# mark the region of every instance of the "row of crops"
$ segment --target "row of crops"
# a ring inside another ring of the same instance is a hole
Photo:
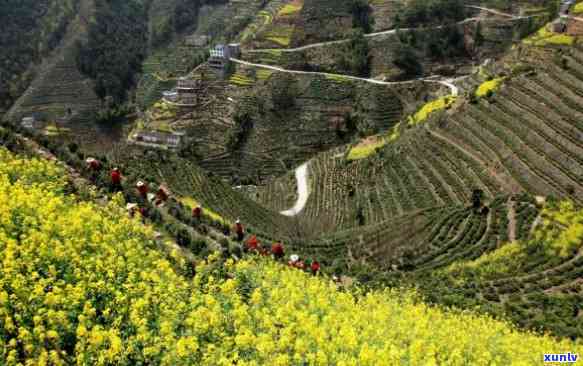
[[[575,83],[578,75],[572,72],[575,68],[574,61],[570,61],[574,68],[561,69],[553,65],[549,67],[548,71],[540,70],[535,75],[516,78],[504,84],[496,97],[488,101],[483,101],[475,105],[468,104],[463,111],[448,120],[447,127],[438,130],[474,153],[488,158],[487,160],[498,162],[497,170],[516,185],[533,194],[565,196],[580,202],[583,198],[582,186],[583,170],[583,142],[583,127],[580,122],[582,114],[578,107],[582,100]]]
[[[24,95],[20,99],[14,107],[12,113],[15,120],[22,116],[28,115],[34,112],[43,112],[51,119],[65,116],[70,107],[73,117],[73,122],[90,122],[99,106],[100,102],[93,89],[92,83],[80,74],[74,61],[68,57],[44,69]]]
[[[181,365],[258,364],[288,365],[293,364],[374,364],[379,360],[388,365],[426,363],[459,365],[526,362],[534,365],[543,353],[556,349],[582,353],[581,347],[573,342],[519,331],[506,323],[468,313],[450,312],[423,304],[414,293],[407,291],[377,291],[348,293],[341,291],[326,276],[311,276],[267,259],[249,258],[235,262],[213,254],[194,264],[176,252],[161,253],[152,229],[127,216],[118,198],[104,207],[65,193],[67,186],[61,170],[49,162],[15,157],[0,149],[0,188],[1,212],[0,234],[7,239],[0,242],[0,277],[4,285],[0,289],[1,334],[3,341],[0,363],[11,366],[26,363],[50,364]],[[298,318],[309,331],[298,329]]]
[[[470,307],[509,319],[521,326],[539,330],[551,331],[554,335],[575,338],[579,338],[583,333],[580,304],[583,297],[580,279],[583,274],[581,270],[581,235],[577,228],[581,226],[581,212],[571,202],[553,203],[547,206],[541,213],[533,207],[532,202],[517,202],[516,212],[519,241],[502,245],[495,245],[482,255],[459,258],[450,265],[414,273],[408,280],[420,287],[422,292],[432,301],[463,307]],[[533,222],[538,222],[538,227],[533,231]]]
[[[304,252],[328,258],[335,258],[335,270],[344,271],[363,261],[375,271],[382,270],[412,272],[428,272],[445,267],[457,261],[474,259],[497,248],[503,243],[507,242],[511,231],[515,231],[516,239],[520,240],[529,236],[539,211],[533,202],[526,196],[515,197],[513,202],[508,196],[499,196],[487,204],[477,207],[468,207],[460,205],[452,205],[419,210],[408,214],[357,228],[337,231],[307,242],[302,248]],[[515,205],[513,211],[509,214],[511,205]],[[357,270],[353,273],[357,276],[362,275]]]
[[[399,141],[385,148],[375,157],[347,163],[342,152],[338,150],[318,156],[311,165],[312,186],[310,199],[302,216],[308,220],[329,216],[340,229],[372,224],[426,208],[468,202],[474,190],[482,190],[488,199],[502,192],[496,181],[475,156],[468,155],[441,138],[420,129],[412,132]]]

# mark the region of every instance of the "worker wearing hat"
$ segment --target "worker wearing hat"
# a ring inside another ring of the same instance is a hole
[[[240,242],[243,241],[244,237],[244,229],[239,219],[237,219],[234,228],[234,230],[236,234],[236,240]]]
[[[136,185],[136,187],[139,193],[143,198],[147,198],[148,188],[148,186],[142,181],[138,181]]]

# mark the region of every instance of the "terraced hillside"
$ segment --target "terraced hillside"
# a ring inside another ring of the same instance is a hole
[[[366,271],[358,272],[362,268],[374,268],[378,271],[428,271],[446,266],[461,260],[470,260],[496,249],[505,242],[528,238],[539,209],[528,196],[522,195],[513,199],[506,196],[500,196],[493,200],[486,206],[476,208],[453,204],[448,206],[424,209],[356,229],[339,231],[310,242],[304,249],[311,254],[327,258],[336,258],[333,269],[342,271],[347,267],[358,275],[364,275]]]
[[[269,2],[257,15],[247,28],[240,33],[238,39],[241,44],[246,48],[284,48],[289,46],[300,21],[301,12],[304,4],[304,0],[275,0]]]
[[[454,26],[429,30],[423,29],[403,29],[367,34],[365,37],[368,48],[370,75],[374,77],[384,77],[390,80],[402,78],[403,68],[401,59],[405,52],[411,52],[419,66],[422,74],[429,75],[465,75],[472,72],[472,67],[487,59],[501,56],[513,43],[544,25],[544,17],[527,18],[497,17],[487,13],[482,19],[470,18]],[[351,42],[341,40],[336,42],[326,43],[312,47],[302,47],[278,51],[274,50],[249,50],[243,53],[243,59],[253,62],[278,65],[295,70],[315,70],[343,74],[353,74],[354,71],[346,67],[342,60],[351,53]]]
[[[100,104],[99,100],[93,89],[93,82],[78,71],[73,56],[69,54],[43,71],[26,92],[13,107],[8,115],[12,119],[18,120],[25,116],[35,113],[39,113],[46,116],[50,119],[66,116],[69,108],[72,113],[71,118],[68,122],[74,124],[91,122]]]
[[[296,33],[294,32],[291,42],[291,46],[295,47],[320,42],[345,38],[353,25],[353,21],[351,11],[351,0],[304,0],[304,4],[298,20]]]
[[[0,114],[6,112],[9,108],[26,89],[35,76],[42,62],[59,43],[65,34],[68,26],[74,16],[80,1],[74,0],[55,1],[47,0],[33,1],[4,1],[0,6],[0,22],[2,29],[0,40],[2,47],[0,51],[0,102]]]
[[[477,308],[510,319],[520,326],[548,331],[556,335],[579,340],[583,333],[583,322],[580,315],[582,295],[581,278],[583,274],[581,270],[582,259],[581,254],[581,210],[576,209],[571,202],[548,205],[536,219],[534,225],[529,224],[524,227],[524,220],[517,222],[517,230],[522,230],[527,234],[520,241],[498,247],[481,255],[462,257],[452,264],[444,263],[438,267],[417,268],[415,272],[401,275],[400,284],[405,277],[405,282],[414,283],[422,288],[422,292],[432,301],[449,305]],[[531,219],[537,212],[529,207],[516,206],[516,211],[532,211],[525,214]]]
[[[270,176],[282,174],[321,151],[344,143],[352,136],[358,133],[366,135],[388,130],[406,114],[415,110],[422,99],[447,93],[446,88],[437,83],[416,82],[392,85],[377,84],[363,80],[355,80],[333,75],[313,74],[296,74],[240,64],[226,86],[222,80],[213,79],[213,73],[205,66],[196,70],[197,77],[205,79],[206,91],[201,102],[188,114],[175,122],[175,126],[186,126],[192,139],[187,150],[199,158],[201,166],[223,177],[238,177],[240,181],[259,182]]]
[[[460,100],[448,111],[436,114],[430,122],[406,132],[401,139],[381,149],[379,153],[367,159],[351,162],[345,162],[344,150],[333,151],[321,155],[310,163],[311,196],[305,210],[299,215],[309,221],[317,217],[328,217],[340,228],[349,228],[364,224],[372,224],[430,207],[469,203],[474,190],[480,189],[488,200],[500,194],[513,194],[524,192],[535,195],[569,198],[579,203],[583,202],[582,155],[581,145],[583,138],[579,114],[582,58],[581,49],[574,48],[561,50],[538,48],[523,52],[520,58],[533,60],[530,66],[534,71],[507,77],[499,90],[489,98],[481,98],[475,103]],[[530,68],[522,64],[517,70]]]
[[[83,1],[80,5],[76,18],[67,27],[67,32],[64,42],[46,59],[38,70],[36,77],[26,91],[11,108],[5,117],[10,120],[18,121],[23,117],[36,112],[51,120],[66,116],[70,110],[70,122],[74,124],[90,122],[95,112],[99,108],[100,102],[95,93],[93,81],[81,74],[78,69],[73,44],[86,37],[87,25],[86,21],[91,15],[94,10],[90,1]]]

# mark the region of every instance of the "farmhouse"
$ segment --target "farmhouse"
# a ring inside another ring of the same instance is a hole
[[[176,89],[162,92],[164,100],[176,104],[183,106],[194,106],[198,104],[198,97],[200,92],[202,88],[201,80],[190,79],[183,77],[183,78],[178,79]]]
[[[155,146],[164,148],[175,149],[179,147],[185,135],[186,134],[179,132],[148,131],[138,131],[131,136],[132,141],[138,144],[142,144],[150,146]]]
[[[230,58],[236,58],[240,56],[240,45],[235,43],[226,46],[221,44],[217,45],[212,49],[210,51],[210,56],[208,62],[210,67],[220,72],[223,77],[226,76],[230,62]]]
[[[551,28],[552,32],[557,33],[564,33],[567,29],[567,24],[568,20],[567,16],[563,15],[561,15],[559,19],[556,20],[552,23]]]
[[[201,89],[201,81],[199,80],[183,78],[179,78],[176,89],[177,97],[177,103],[185,105],[196,105],[198,102],[198,95]]]
[[[33,117],[24,117],[23,119],[22,117],[21,125],[22,127],[28,129],[32,129],[34,128],[35,118]]]
[[[185,43],[187,46],[198,47],[207,47],[210,42],[210,37],[208,36],[196,36],[192,35],[194,36],[190,36],[185,39]]]

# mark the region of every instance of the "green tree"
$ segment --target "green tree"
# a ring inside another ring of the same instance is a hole
[[[285,110],[291,108],[295,105],[295,97],[297,93],[296,80],[292,75],[287,74],[283,74],[272,78],[271,89],[271,98],[273,105],[276,110]]]
[[[351,6],[351,11],[353,19],[353,27],[362,29],[364,33],[368,33],[372,31],[372,27],[374,24],[374,20],[372,16],[372,10],[366,0],[353,0]]]
[[[142,2],[115,0],[97,0],[95,21],[90,24],[88,40],[83,43],[79,42],[76,47],[77,63],[79,68],[82,72],[95,80],[95,90],[100,99],[111,95],[115,105],[119,105],[126,100],[127,90],[134,86],[136,81],[136,76],[141,70],[141,63],[146,51],[146,13]]]
[[[396,56],[393,62],[393,64],[401,70],[403,78],[410,78],[417,77],[423,74],[423,67],[419,61],[417,56],[413,47],[407,44],[399,43],[395,51]]]
[[[350,40],[347,45],[345,51],[341,54],[339,62],[340,67],[350,73],[357,76],[366,77],[370,76],[370,57],[368,43],[361,29],[354,29],[350,35]]]

